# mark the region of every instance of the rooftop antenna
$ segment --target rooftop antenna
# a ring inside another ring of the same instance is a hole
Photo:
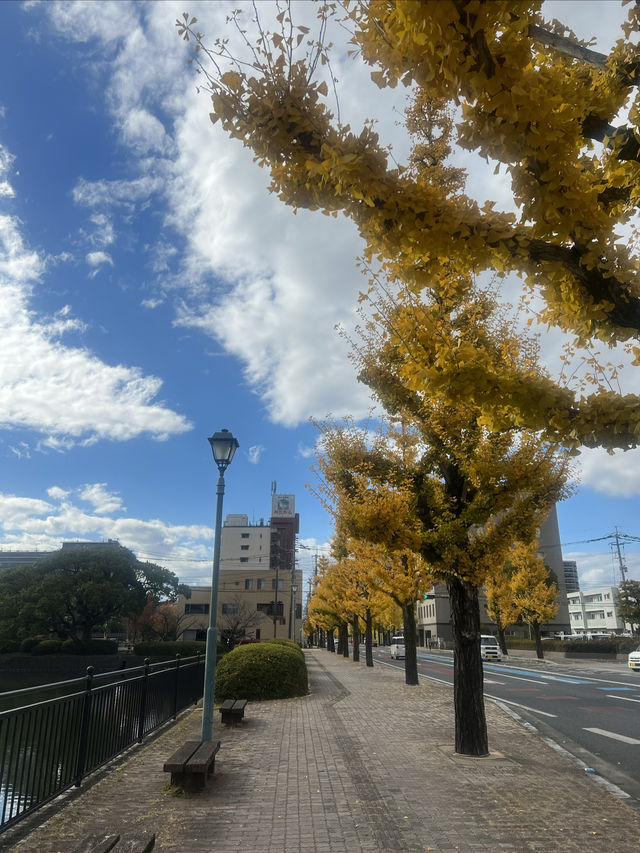
[[[276,494],[277,490],[277,485],[276,480],[273,480],[271,483],[271,492],[274,496]]]

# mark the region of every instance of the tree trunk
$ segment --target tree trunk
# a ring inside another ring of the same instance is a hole
[[[359,647],[360,639],[359,620],[358,616],[354,614],[353,623],[353,662],[359,662],[360,656],[360,652]]]
[[[370,610],[367,606],[366,610],[365,621],[365,649],[366,667],[373,667],[372,638],[372,615]]]
[[[418,685],[416,634],[415,605],[415,601],[408,604],[402,604],[404,631],[405,653],[405,681],[407,685]]]
[[[331,652],[335,652],[334,630],[330,630],[332,631],[327,632],[327,650]]]
[[[488,754],[488,742],[483,692],[483,672],[480,642],[480,617],[477,587],[456,578],[447,581],[449,594],[454,638],[454,701],[455,723],[455,752],[463,755],[484,756]]]
[[[504,656],[508,656],[508,651],[506,643],[505,632],[504,627],[498,625],[498,639],[501,650]]]
[[[340,644],[342,652],[343,657],[348,658],[349,656],[348,629],[348,622],[342,622],[340,628]]]
[[[540,627],[539,623],[533,621],[532,625],[533,629],[536,648],[536,654],[538,659],[543,659],[544,657],[543,648],[541,640],[541,636]]]

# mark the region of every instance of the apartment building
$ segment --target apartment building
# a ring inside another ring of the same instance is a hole
[[[595,631],[620,634],[629,628],[619,616],[617,611],[618,601],[618,588],[614,586],[606,586],[583,592],[572,592],[568,594],[568,601],[571,629],[571,633],[587,633]]]
[[[295,568],[295,538],[299,528],[299,516],[295,511],[295,496],[272,494],[272,514],[268,522],[250,523],[247,514],[227,514],[221,532],[217,624],[218,636],[223,639],[232,635],[258,640],[279,637],[299,639],[302,625],[302,571]],[[204,640],[209,623],[211,586],[192,586],[190,599],[180,596],[177,603],[178,615],[178,631],[182,640]]]

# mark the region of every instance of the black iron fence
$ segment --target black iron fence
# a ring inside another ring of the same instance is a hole
[[[152,664],[146,659],[144,666],[95,675],[92,667],[87,668],[87,677],[3,693],[0,700],[19,706],[0,711],[0,832],[73,785],[79,786],[84,777],[154,730],[201,697],[203,692],[204,655]]]

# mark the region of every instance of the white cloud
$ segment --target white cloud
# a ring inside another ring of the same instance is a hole
[[[155,401],[162,384],[160,378],[145,375],[136,367],[107,365],[86,350],[67,346],[58,340],[67,330],[83,328],[80,323],[69,316],[69,309],[65,305],[53,318],[37,320],[29,309],[31,289],[44,273],[44,264],[38,255],[24,246],[17,222],[9,216],[0,216],[0,421],[3,429],[28,428],[42,435],[41,446],[61,450],[79,443],[90,443],[100,439],[124,440],[146,433],[159,440],[191,428],[184,417]],[[19,445],[12,452],[21,452]]]
[[[54,500],[61,500],[65,498],[70,494],[69,490],[62,489],[61,487],[54,486],[47,489],[47,494]]]
[[[15,192],[9,182],[5,181],[0,181],[0,197],[7,197],[11,198],[15,197]]]
[[[252,464],[258,464],[260,460],[261,456],[265,449],[263,445],[254,445],[249,448],[247,455],[248,461]]]
[[[114,517],[113,513],[123,512],[120,498],[104,484],[94,484],[67,490],[54,486],[46,490],[50,497],[60,502],[56,505],[41,500],[0,493],[0,550],[58,550],[63,542],[81,539],[100,541],[115,539],[135,552],[138,558],[163,565],[180,575],[186,581],[206,583],[210,577],[210,565],[213,530],[205,525],[174,525],[155,519],[140,519],[129,517]],[[91,501],[95,511],[88,513],[78,506],[74,498]]]
[[[73,190],[73,198],[76,203],[89,207],[104,206],[108,207],[124,205],[130,207],[141,201],[146,200],[163,186],[160,178],[149,176],[145,176],[133,180],[110,181],[106,180],[90,181],[83,179],[79,180]]]
[[[107,483],[97,483],[95,484],[87,484],[80,492],[81,499],[92,504],[96,512],[101,513],[109,513],[124,510],[120,496],[107,490]]]
[[[87,253],[86,260],[90,267],[98,267],[106,263],[113,266],[113,259],[109,254],[103,251],[96,251],[96,252]]]
[[[610,456],[603,449],[584,449],[578,459],[578,468],[581,473],[580,482],[605,495],[630,498],[640,495],[640,454],[639,450],[619,451]]]

